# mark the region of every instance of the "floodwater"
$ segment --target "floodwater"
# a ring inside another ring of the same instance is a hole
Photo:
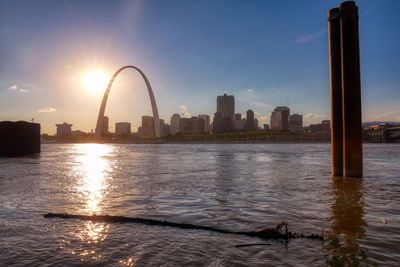
[[[15,158],[0,158],[0,262],[2,266],[54,266],[102,266],[276,266],[366,265],[399,266],[400,256],[400,144],[364,144],[364,179],[331,178],[330,169],[330,144],[164,144],[160,145],[108,144],[44,144],[40,156]],[[49,212],[80,214],[104,214],[140,217],[209,226],[239,231],[252,231],[259,228],[274,227],[283,220],[288,222],[290,231],[306,234],[324,234],[326,240],[293,239],[288,242],[204,231],[135,224],[101,223],[71,219],[45,219],[42,215]],[[235,245],[263,243],[270,245],[241,247]]]

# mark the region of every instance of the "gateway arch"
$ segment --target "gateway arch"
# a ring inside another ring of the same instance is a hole
[[[95,130],[95,138],[97,139],[101,138],[103,125],[103,119],[106,105],[109,93],[114,80],[121,71],[125,69],[130,68],[137,70],[143,78],[146,84],[148,91],[151,103],[153,115],[154,123],[155,137],[160,138],[160,127],[158,111],[156,104],[155,98],[149,81],[143,72],[137,67],[128,65],[123,67],[116,71],[116,72],[112,77],[108,85],[103,97],[99,113]]]

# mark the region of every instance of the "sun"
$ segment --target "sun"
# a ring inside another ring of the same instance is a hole
[[[109,77],[104,73],[100,71],[95,70],[87,73],[82,77],[82,82],[85,88],[90,91],[95,93],[100,92],[104,92],[106,89],[107,85],[109,81]]]

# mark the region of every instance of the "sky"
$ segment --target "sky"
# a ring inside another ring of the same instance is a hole
[[[44,1],[0,0],[0,120],[32,120],[41,123],[42,133],[55,134],[55,124],[65,122],[73,124],[72,128],[87,131],[94,130],[104,90],[93,92],[85,87],[82,79],[89,71],[98,70],[111,77],[116,70],[125,65],[135,65],[143,70],[152,85],[161,118],[168,122],[173,113],[195,116],[206,113],[212,118],[216,110],[216,97],[225,93],[234,95],[237,113],[245,114],[248,108],[254,111],[261,125],[269,122],[270,113],[276,106],[285,105],[290,107],[292,113],[302,114],[306,125],[330,118],[329,58],[327,26],[327,11],[339,5],[343,1],[329,0],[308,0],[254,1],[186,0],[104,1],[73,0]],[[400,121],[400,38],[397,12],[400,8],[400,0],[359,0],[360,47],[363,121]],[[152,115],[150,103],[145,83],[136,71],[129,69],[123,71],[114,82],[108,101],[105,114],[110,118],[110,130],[117,121],[131,121],[134,130],[140,125],[142,115]]]

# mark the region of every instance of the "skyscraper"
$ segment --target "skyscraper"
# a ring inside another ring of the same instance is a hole
[[[217,96],[217,111],[215,114],[213,123],[214,127],[214,132],[224,132],[233,131],[234,129],[234,123],[235,105],[234,96],[225,94],[222,96]]]
[[[282,106],[277,106],[279,107],[275,108],[271,115],[271,130],[276,130],[289,131],[289,122],[290,110],[288,107]]]

